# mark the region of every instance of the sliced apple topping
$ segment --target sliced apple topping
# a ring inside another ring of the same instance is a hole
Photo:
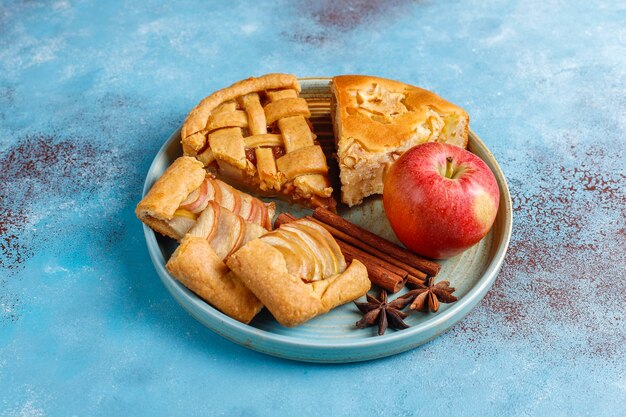
[[[217,230],[209,243],[220,259],[226,259],[230,254],[236,250],[241,243],[245,226],[243,219],[226,209],[221,208],[218,220]]]
[[[226,258],[232,254],[238,249],[242,246],[246,228],[246,224],[243,218],[235,215],[236,218],[239,224],[238,233],[233,233],[232,237],[237,237],[232,240],[232,244],[230,249],[226,256]]]
[[[271,217],[268,213],[268,209],[267,205],[260,200],[257,200],[257,203],[260,214],[259,213],[258,224],[259,224],[269,230],[272,230],[272,221]]]
[[[322,256],[317,245],[306,232],[304,232],[296,227],[286,225],[286,227],[281,227],[278,233],[283,235],[286,240],[300,250],[302,256],[306,258],[305,261],[310,267],[310,275],[301,277],[304,281],[309,282],[317,281],[322,279],[325,267]]]
[[[213,200],[217,202],[217,203],[221,205],[222,197],[221,187],[219,185],[219,181],[214,179],[210,179],[209,181],[214,190],[214,195]]]
[[[340,248],[335,239],[324,227],[317,223],[309,220],[304,219],[299,223],[304,226],[309,227],[313,229],[317,232],[316,236],[322,239],[326,242],[332,254],[332,257],[337,263],[333,273],[336,274],[343,273],[347,267],[346,261]]]
[[[241,247],[248,242],[257,238],[267,233],[266,229],[259,225],[254,223],[244,223],[245,229],[243,235],[243,239],[241,242]]]
[[[346,266],[345,260],[338,245],[332,236],[322,227],[311,221],[305,220],[303,219],[296,223],[288,225],[290,226],[298,228],[307,233],[314,241],[318,248],[320,255],[325,260],[324,278],[341,273],[345,270]]]
[[[174,214],[174,217],[167,222],[181,239],[194,224],[195,224],[197,215],[194,213],[187,210],[181,209],[177,209]]]
[[[289,273],[301,278],[306,278],[310,276],[310,267],[302,253],[302,249],[297,248],[293,245],[277,230],[276,230],[260,237],[260,239],[277,249],[283,256],[285,260],[287,269]]]
[[[265,205],[255,198],[251,199],[250,211],[247,217],[243,217],[249,222],[265,227],[263,223],[260,218],[262,209],[261,206]]]
[[[190,211],[194,213],[198,213],[205,209],[210,198],[209,191],[208,181],[206,178],[197,190],[192,191],[186,199],[181,203],[180,208],[186,210]]]
[[[221,181],[214,180],[214,184],[220,189],[219,195],[221,200],[216,200],[221,206],[231,211],[236,214],[238,214],[241,206],[241,200],[240,193],[236,190],[225,183]]]
[[[205,181],[206,182],[207,190],[207,197],[208,201],[215,201],[216,199],[216,194],[217,192],[215,184],[213,180],[209,177],[207,177]]]
[[[190,219],[195,221],[197,219],[198,215],[186,209],[178,208],[174,213],[174,217],[182,217]]]
[[[215,234],[220,213],[220,206],[213,201],[208,203],[207,207],[200,215],[197,220],[195,225],[187,232],[192,235],[204,238],[210,241]]]
[[[186,198],[181,204],[180,206],[184,209],[188,210],[188,207],[196,201],[199,195],[201,186],[190,193]]]
[[[347,268],[342,252],[334,239],[324,228],[309,220],[302,219],[289,223],[284,223],[276,230],[261,237],[262,240],[278,249],[283,254],[289,272],[299,277],[306,282],[312,282],[328,278],[341,273]]]
[[[253,209],[253,198],[250,196],[246,194],[240,194],[241,206],[238,213],[237,214],[241,216],[243,219],[248,220],[251,213]]]

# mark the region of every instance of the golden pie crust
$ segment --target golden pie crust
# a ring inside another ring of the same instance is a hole
[[[339,273],[316,281],[306,282],[298,276],[289,272],[285,255],[278,249],[261,238],[251,241],[229,257],[227,264],[231,269],[268,309],[279,323],[289,327],[298,325],[318,315],[323,314],[340,305],[353,300],[363,295],[369,290],[371,285],[365,266],[356,259],[351,264]],[[341,262],[345,267],[345,261],[340,251]],[[289,224],[293,225],[303,220],[298,220]]]
[[[336,203],[332,197],[332,188],[327,178],[328,164],[309,122],[310,111],[306,100],[299,97],[300,87],[295,76],[287,74],[268,74],[260,77],[247,79],[215,92],[201,101],[188,115],[181,130],[181,140],[184,154],[197,158],[207,168],[230,182],[268,196],[282,196],[293,202],[298,202],[310,207],[320,206],[333,209]]]
[[[182,157],[175,160],[166,170],[163,174],[153,185],[145,196],[138,204],[135,211],[138,218],[154,230],[179,241],[183,237],[172,226],[169,221],[173,219],[176,211],[189,194],[200,187],[206,176],[206,172],[202,164],[193,158]]]
[[[403,83],[382,78],[360,75],[344,75],[334,77],[331,82],[332,101],[331,108],[340,173],[342,202],[350,206],[358,205],[366,196],[382,193],[384,176],[392,163],[411,147],[426,142],[443,142],[466,148],[468,139],[469,116],[463,109],[426,90]]]
[[[257,224],[245,222],[243,218],[211,201],[182,241],[165,266],[176,279],[203,299],[229,316],[247,324],[264,306],[256,297],[224,263],[227,258],[244,244],[263,235],[267,230]]]
[[[327,174],[328,164],[309,122],[310,112],[307,102],[299,97],[300,87],[294,75],[270,74],[238,82],[205,98],[190,112],[180,132],[184,156],[176,160],[155,183],[136,208],[138,218],[156,231],[181,241],[165,267],[179,282],[228,316],[248,324],[265,305],[279,323],[285,326],[295,326],[365,294],[371,285],[365,266],[356,259],[348,266],[334,238],[326,231],[302,219],[282,225],[277,231],[269,232],[275,209],[274,203],[267,204],[216,179],[213,174],[226,178],[229,182],[268,196],[277,196],[312,207],[336,208]],[[420,143],[435,141],[467,147],[469,117],[465,111],[429,91],[402,83],[376,77],[348,75],[335,77],[331,81],[332,100],[331,108],[342,187],[342,201],[350,206],[358,204],[368,195],[382,193],[383,180],[388,168],[404,151]]]
[[[188,213],[193,217],[186,222],[187,227],[181,227],[178,216],[181,206],[188,198],[204,186],[210,190],[202,207],[206,207],[208,201],[218,200],[224,207],[244,216],[244,220],[258,224],[270,230],[271,222],[275,212],[275,206],[274,202],[266,203],[234,188],[223,182],[214,178],[204,170],[202,163],[191,157],[184,156],[176,159],[150,189],[146,195],[138,204],[135,211],[138,218],[154,230],[179,241],[193,225],[195,218],[201,213]]]

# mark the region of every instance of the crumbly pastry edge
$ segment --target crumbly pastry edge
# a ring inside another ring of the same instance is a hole
[[[215,253],[206,239],[187,234],[182,240],[180,245],[172,255],[166,266],[168,270],[177,280],[204,300],[228,316],[243,323],[249,323],[262,308],[263,304],[259,300],[226,265]]]
[[[281,325],[291,327],[301,324],[316,316],[323,314],[340,305],[351,301],[365,294],[371,286],[365,266],[356,259],[340,274],[312,283],[305,283],[299,278],[289,273],[283,256],[277,249],[259,239],[255,239],[242,247],[228,259],[227,264],[267,308]]]
[[[175,212],[188,195],[203,183],[206,173],[201,163],[192,157],[183,156],[174,161],[157,180],[137,206],[135,212],[138,218],[153,229],[167,236],[178,239],[177,235],[167,222],[173,218]]]
[[[277,89],[293,89],[300,93],[300,86],[295,76],[290,74],[272,73],[257,77],[252,77],[237,82],[228,87],[219,90],[204,98],[199,104],[194,107],[188,115],[181,129],[181,140],[184,146],[186,138],[204,129],[211,113],[218,106],[223,103],[254,92]]]

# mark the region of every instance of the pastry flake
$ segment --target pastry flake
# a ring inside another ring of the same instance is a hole
[[[427,142],[444,142],[465,148],[468,140],[469,116],[464,110],[429,91],[399,82],[376,77],[356,75],[335,76],[331,82],[332,101],[331,109],[340,173],[342,202],[352,206],[361,203],[364,198],[370,195],[382,193],[384,177],[391,164],[407,150],[416,145]]]

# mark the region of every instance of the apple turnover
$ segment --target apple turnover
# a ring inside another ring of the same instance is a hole
[[[151,188],[135,209],[139,219],[153,229],[167,236],[180,240],[195,223],[199,215],[208,205],[212,201],[240,216],[247,222],[254,223],[271,231],[271,223],[275,210],[275,203],[265,203],[260,200],[238,190],[206,173],[201,162],[191,157],[180,157],[173,162]]]
[[[262,309],[262,304],[257,298],[224,263],[231,254],[244,244],[266,233],[266,229],[254,223],[248,223],[240,216],[221,206],[214,201],[210,201],[200,215],[166,265],[169,272],[180,282],[203,299],[227,315],[246,324]]]
[[[331,109],[340,173],[342,202],[350,206],[358,205],[367,196],[382,193],[384,176],[393,162],[409,148],[425,142],[443,142],[466,148],[468,139],[469,116],[463,109],[426,90],[399,82],[376,77],[357,75],[335,76],[331,82],[332,101]]]
[[[292,202],[297,202],[309,207],[324,207],[334,210],[336,203],[332,196],[332,189],[327,177],[328,165],[321,147],[317,142],[309,121],[310,111],[306,100],[299,97],[300,86],[295,76],[286,74],[269,74],[256,78],[246,79],[214,93],[202,100],[188,115],[181,130],[183,153],[195,157],[209,170],[230,182],[267,196],[281,196]]]
[[[227,264],[231,269],[268,309],[279,323],[285,326],[295,326],[365,294],[371,286],[365,266],[356,259],[347,267],[341,250],[332,236],[321,226],[304,218],[281,226],[273,231],[249,242],[229,257]]]

